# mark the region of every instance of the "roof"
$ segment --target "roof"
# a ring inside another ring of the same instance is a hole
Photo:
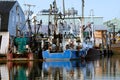
[[[94,25],[94,30],[97,31],[107,31],[107,27],[103,25]]]
[[[0,1],[0,13],[5,13],[10,12],[11,9],[16,2],[17,1]]]

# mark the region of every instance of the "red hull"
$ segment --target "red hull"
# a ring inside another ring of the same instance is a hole
[[[33,53],[29,53],[21,54],[9,53],[7,55],[7,60],[16,60],[14,59],[19,60],[24,60],[22,59],[29,60],[33,60]]]

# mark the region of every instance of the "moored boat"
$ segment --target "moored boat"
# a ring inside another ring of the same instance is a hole
[[[49,61],[56,60],[60,61],[63,60],[73,60],[77,59],[86,58],[84,57],[88,54],[87,53],[86,51],[88,50],[83,50],[81,49],[80,51],[74,50],[69,50],[71,49],[67,50],[63,51],[65,52],[61,52],[51,53],[51,52],[47,50],[42,52],[43,59],[46,60],[51,60]]]
[[[72,54],[70,50],[66,50],[63,52],[50,53],[47,49],[46,51],[43,51],[42,53],[44,61],[45,60],[70,60]]]
[[[69,25],[67,22],[69,20],[64,20],[67,19],[71,19],[69,18],[65,18],[64,13],[63,14],[59,14],[59,16],[55,15],[59,13],[57,12],[48,12],[49,16],[49,19],[51,15],[53,14],[55,18],[55,22],[53,25],[51,21],[50,23],[50,19],[48,22],[49,22],[48,27],[48,48],[42,51],[43,59],[45,60],[49,59],[50,60],[65,60],[78,59],[85,58],[86,54],[87,56],[87,50],[88,52],[89,48],[93,47],[93,44],[88,44],[87,42],[87,44],[83,42],[80,41],[80,38],[83,38],[79,36],[84,33],[80,32],[80,28],[82,29],[82,25],[81,28],[79,24],[77,26],[74,21],[73,24],[71,21]],[[57,9],[56,2],[57,1],[53,2],[56,4],[52,6],[56,7],[54,8]],[[72,17],[71,20],[72,18],[75,22],[75,19],[80,19],[78,18]],[[79,42],[77,42],[77,38],[79,38]],[[78,49],[77,48],[78,46],[82,47]],[[80,42],[83,45],[79,45]],[[54,49],[58,49],[56,50],[54,52]],[[76,15],[76,13],[72,14],[75,15]],[[50,50],[49,47],[52,47]],[[75,11],[74,9],[71,10]],[[59,51],[60,49],[60,53]]]
[[[33,54],[28,46],[28,41],[29,43],[28,38],[24,37],[16,37],[14,40],[14,46],[15,44],[14,49],[17,49],[13,51],[9,51],[9,53],[7,55],[7,60],[33,60]]]

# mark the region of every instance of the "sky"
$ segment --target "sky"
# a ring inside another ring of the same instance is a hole
[[[89,16],[90,15],[90,11],[92,8],[94,12],[94,16],[98,16],[103,17],[103,21],[111,20],[112,19],[116,18],[120,18],[120,0],[85,0],[84,14],[85,16]],[[43,9],[49,9],[50,3],[51,5],[54,0],[18,0],[19,3],[23,10],[27,10],[28,8],[23,5],[26,4],[35,5],[35,7],[31,7],[31,10],[33,10],[35,14],[36,12],[37,14],[37,12],[42,10]],[[65,0],[63,1],[65,1],[65,9],[68,10],[70,8],[74,7],[75,10],[78,10],[78,14],[80,15],[82,14],[81,9],[82,0]],[[57,0],[56,0],[57,2],[57,6],[61,11],[63,7],[62,6],[62,2],[63,0]]]

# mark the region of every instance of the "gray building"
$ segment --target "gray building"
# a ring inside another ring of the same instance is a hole
[[[114,30],[114,26],[115,28],[115,32],[116,32],[120,31],[120,19],[116,18],[114,18],[114,19],[106,21],[105,23],[104,21],[104,25],[107,26],[109,32],[113,32]]]
[[[8,49],[12,46],[13,40],[14,37],[18,35],[19,35],[24,32],[26,28],[25,27],[25,18],[24,13],[21,8],[18,2],[16,1],[8,1],[4,0],[6,1],[0,1],[0,55],[3,54],[4,54],[8,53]]]
[[[19,31],[24,31],[25,27],[25,18],[24,13],[19,4],[17,1],[0,1],[0,32],[10,32],[8,33],[12,36],[16,36],[16,31],[18,27]]]

